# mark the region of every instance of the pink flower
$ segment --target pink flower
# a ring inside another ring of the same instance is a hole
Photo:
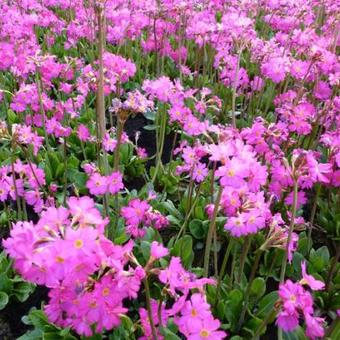
[[[195,332],[199,331],[202,327],[202,320],[211,316],[210,307],[205,298],[200,293],[196,293],[191,296],[190,301],[186,301],[181,311],[181,316],[178,321],[176,321],[177,325],[179,326],[179,330],[184,334],[190,334],[191,332]]]
[[[303,284],[307,284],[312,290],[321,290],[324,288],[325,284],[321,281],[315,279],[312,275],[308,275],[306,271],[306,262],[304,261],[302,261],[301,266],[303,279],[300,280],[300,284],[305,285]]]
[[[263,64],[262,65],[261,70],[264,75],[275,83],[279,83],[285,79],[286,73],[286,64],[284,59],[280,57],[274,57],[269,60]]]
[[[290,313],[287,311],[281,311],[279,315],[276,322],[278,326],[284,330],[285,332],[289,332],[294,330],[299,324],[299,315],[294,309],[294,311]]]
[[[245,162],[240,160],[236,158],[232,158],[232,160],[227,161],[225,165],[218,168],[215,174],[217,177],[221,177],[220,182],[222,186],[230,186],[235,188],[239,188],[245,184],[245,177],[249,176],[249,171],[246,166]]]
[[[110,176],[107,177],[108,187],[108,192],[112,194],[116,194],[117,193],[122,189],[124,188],[123,179],[121,174],[119,171],[115,171],[117,172],[113,172]]]
[[[247,235],[249,232],[246,222],[246,217],[242,214],[237,215],[239,216],[233,217],[229,217],[226,224],[225,224],[224,228],[229,231],[231,235],[235,237],[239,237],[245,235]]]
[[[134,199],[129,202],[127,207],[123,207],[121,210],[121,214],[124,218],[125,219],[127,224],[130,225],[138,225],[143,221],[146,211],[150,210],[150,205],[145,201],[141,201],[141,200],[137,198],[135,199]]]
[[[324,319],[319,317],[315,317],[307,313],[306,315],[305,313],[305,319],[307,328],[306,329],[306,336],[313,340],[317,338],[323,338],[325,332],[323,327]]]
[[[85,125],[81,124],[78,127],[77,131],[77,135],[79,139],[83,142],[84,142],[88,141],[90,137],[90,133],[88,128]]]
[[[102,176],[98,173],[93,173],[90,177],[86,184],[86,186],[89,190],[92,195],[104,195],[107,191],[108,182],[106,177],[104,176]]]
[[[137,156],[141,159],[146,159],[148,156],[147,152],[145,148],[137,147],[136,152],[137,152]]]
[[[113,152],[115,150],[117,143],[117,141],[115,139],[111,138],[109,134],[107,133],[106,133],[103,139],[102,143],[105,150],[105,151],[109,152]]]
[[[154,259],[158,259],[168,255],[169,254],[169,250],[159,243],[155,241],[154,240],[151,244],[150,254]]]
[[[212,340],[221,340],[225,339],[227,335],[224,331],[220,331],[218,330],[220,326],[220,321],[216,319],[215,320],[212,316],[207,318],[202,319],[201,326],[198,331],[196,330],[186,338],[189,340],[205,340],[203,339]]]
[[[323,81],[318,81],[314,89],[313,93],[316,98],[322,100],[324,100],[328,99],[331,95],[332,91],[330,87],[327,82]]]
[[[207,168],[205,164],[198,162],[194,167],[192,175],[192,178],[198,183],[202,182],[206,177],[208,173],[209,170]]]

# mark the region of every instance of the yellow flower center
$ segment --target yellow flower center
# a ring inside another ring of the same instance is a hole
[[[75,239],[74,246],[76,249],[81,249],[83,246],[83,241],[81,239],[77,239],[76,241]]]
[[[229,169],[228,172],[228,176],[231,177],[235,176],[235,171],[233,169]]]
[[[195,317],[198,315],[197,311],[193,308],[191,312],[191,314],[194,318]]]
[[[102,295],[105,297],[109,295],[110,293],[110,289],[106,287],[102,290]]]
[[[209,331],[205,329],[202,329],[200,332],[200,336],[203,337],[208,337],[209,335]]]
[[[57,256],[55,260],[56,260],[57,263],[64,263],[65,259],[63,257],[59,256]]]
[[[92,301],[91,303],[90,301],[89,307],[94,308],[98,307],[97,306],[97,305],[96,301]]]

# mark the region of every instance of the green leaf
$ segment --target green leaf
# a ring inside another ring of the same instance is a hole
[[[0,292],[4,292],[9,294],[11,292],[13,285],[12,281],[9,278],[6,273],[1,273],[0,276]]]
[[[27,300],[30,294],[34,291],[35,287],[35,286],[27,282],[22,282],[20,283],[15,285],[15,287],[13,290],[12,294],[21,302],[23,302]]]
[[[312,249],[310,255],[310,262],[314,268],[314,269],[316,272],[320,272],[324,270],[329,261],[329,257],[330,257],[328,249],[325,245],[317,250]]]
[[[8,303],[9,301],[9,296],[4,292],[0,291],[0,310],[4,309]]]
[[[243,330],[247,332],[252,336],[254,335],[256,331],[261,325],[263,321],[261,319],[254,317],[247,321],[243,328]]]
[[[338,318],[335,322],[336,322],[335,326],[332,331],[329,335],[328,338],[334,340],[340,339],[340,319]]]
[[[147,125],[143,127],[145,130],[150,131],[156,130],[157,126],[155,125]]]
[[[164,326],[161,332],[165,339],[166,340],[180,340],[181,338],[177,336],[177,335],[167,328],[164,328]]]
[[[85,190],[86,188],[87,175],[86,174],[75,169],[67,169],[67,177],[69,182],[75,184],[78,190]]]
[[[278,300],[278,293],[275,291],[272,292],[266,295],[262,298],[258,304],[258,309],[256,314],[258,317],[263,319],[264,318],[271,312],[274,307],[275,304]]]
[[[18,117],[17,116],[15,112],[10,109],[7,112],[8,120],[9,124],[19,123]]]
[[[147,260],[149,259],[150,255],[150,242],[144,241],[145,240],[141,241],[141,244],[140,249],[142,253],[144,259]]]
[[[187,268],[191,266],[194,256],[192,249],[193,244],[192,237],[189,235],[185,235],[185,236],[178,240],[175,245],[171,252],[172,256],[180,256],[182,260],[183,265]]]
[[[252,282],[250,291],[252,295],[254,295],[258,298],[262,297],[264,294],[266,290],[266,285],[265,281],[262,277],[258,277]]]
[[[189,225],[189,229],[194,238],[199,239],[203,239],[205,236],[206,232],[202,221],[197,219],[193,219],[195,220],[190,221]]]
[[[304,331],[302,327],[300,326],[298,326],[298,328],[292,332],[283,332],[283,339],[286,340],[306,340],[307,338],[304,333]]]
[[[19,340],[41,340],[43,338],[42,333],[43,332],[39,329],[34,329],[36,330],[26,332],[26,333],[18,338],[16,339]]]
[[[238,290],[239,289],[235,289],[230,292],[227,300],[225,306],[226,306],[225,313],[226,316],[228,320],[232,325],[234,329],[238,326],[237,325],[241,311],[242,307],[243,296],[242,291]]]

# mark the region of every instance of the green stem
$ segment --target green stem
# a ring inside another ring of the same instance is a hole
[[[175,242],[176,243],[181,235],[183,234],[184,235],[186,230],[187,224],[195,208],[197,201],[198,203],[199,194],[201,189],[201,185],[199,185],[195,198],[191,206],[190,210],[186,216],[183,224],[176,237]]]
[[[222,185],[219,190],[217,198],[215,202],[215,206],[212,219],[209,228],[206,242],[204,260],[204,276],[206,277],[208,276],[209,266],[209,262],[211,246],[213,234],[216,226],[216,220],[220,203],[222,195],[223,189]]]
[[[64,179],[63,198],[64,205],[66,205],[66,201],[67,187],[67,149],[66,138],[65,136],[64,143],[64,150],[63,148],[64,154]]]
[[[325,290],[328,291],[330,286],[330,284],[332,281],[333,276],[340,257],[340,245],[339,243],[336,247],[336,253],[332,260],[329,272],[328,273],[326,281]]]
[[[119,113],[118,115],[116,133],[116,137],[117,143],[114,152],[114,171],[118,171],[119,169],[119,164],[120,150],[122,135],[124,127],[124,123],[119,119]]]
[[[215,305],[218,303],[220,292],[222,282],[225,272],[228,261],[232,247],[233,247],[233,239],[230,239],[229,243],[228,244],[222,264],[220,272],[218,278],[217,286],[216,291],[216,296]]]
[[[263,330],[272,319],[276,317],[277,311],[273,308],[269,314],[267,316],[262,322],[261,324],[256,331],[254,335],[251,339],[252,340],[256,340],[261,334]]]
[[[151,299],[149,286],[148,281],[148,277],[146,277],[143,281],[145,289],[146,300],[146,304],[147,308],[148,316],[152,332],[153,340],[158,340],[158,339],[154,323],[152,315],[151,303]]]
[[[248,254],[251,243],[251,238],[250,236],[246,236],[242,250],[240,261],[240,265],[238,275],[236,282],[238,284],[240,284],[242,276],[244,269],[246,258]]]
[[[258,268],[260,259],[262,254],[262,250],[257,250],[256,255],[249,279],[249,280],[245,294],[243,305],[239,320],[238,327],[238,332],[239,332],[244,321],[245,315],[248,305],[251,288],[253,282]]]
[[[233,84],[232,93],[232,125],[235,129],[236,127],[236,118],[235,114],[236,108],[236,99],[237,95],[238,79],[239,75],[240,63],[241,52],[239,52],[237,58],[237,63],[235,75],[235,79]]]
[[[307,248],[308,252],[310,252],[312,243],[312,230],[315,216],[317,205],[318,198],[321,190],[321,188],[318,184],[316,191],[316,193],[315,195],[312,209],[311,214],[309,226],[307,240]]]
[[[22,216],[21,204],[20,203],[20,198],[18,194],[18,189],[17,189],[15,173],[14,166],[14,162],[12,156],[11,158],[11,162],[12,176],[13,184],[15,192],[16,197],[16,201],[18,213],[18,219],[21,220]]]
[[[153,176],[152,179],[152,183],[154,183],[157,177],[158,172],[160,167],[162,164],[162,157],[164,145],[165,136],[166,128],[167,115],[166,111],[163,107],[162,109],[163,110],[159,112],[160,116],[160,128],[158,142],[157,154],[155,171]]]
[[[286,248],[282,262],[280,276],[280,280],[281,284],[284,281],[286,270],[288,256],[288,252],[291,239],[295,223],[296,212],[297,210],[298,189],[298,184],[296,179],[294,179],[294,186],[292,212],[291,216],[291,220],[288,233]]]
[[[38,94],[39,106],[40,113],[42,117],[42,122],[46,144],[46,145],[49,150],[49,142],[48,135],[46,129],[46,115],[43,104],[42,92],[43,90],[43,85],[41,77],[39,68],[37,68],[36,75],[36,82]]]

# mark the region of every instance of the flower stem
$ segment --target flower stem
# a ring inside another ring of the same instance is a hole
[[[321,188],[319,185],[316,190],[316,194],[315,195],[311,213],[310,221],[309,226],[307,240],[307,247],[308,253],[310,252],[312,244],[312,230],[315,216],[317,205],[317,203]]]
[[[154,340],[158,340],[158,339],[154,323],[152,315],[151,304],[151,299],[149,286],[148,282],[148,278],[146,277],[143,281],[145,289],[146,299],[146,303],[148,315],[149,320],[152,332],[152,335]]]
[[[235,129],[236,127],[236,117],[235,113],[236,109],[236,100],[237,94],[238,80],[239,76],[240,62],[241,53],[242,52],[238,53],[236,70],[235,75],[235,79],[233,84],[232,93],[232,125]]]
[[[247,255],[248,254],[251,243],[251,238],[250,236],[246,236],[245,239],[241,254],[239,271],[238,276],[236,282],[238,284],[240,284],[242,276],[243,270],[244,272],[244,267]]]
[[[216,295],[215,306],[218,302],[219,296],[222,282],[225,272],[228,261],[233,245],[233,239],[231,238],[228,244],[222,264],[220,272],[218,278],[217,286],[216,291]]]
[[[262,322],[261,324],[256,331],[254,335],[251,339],[252,340],[256,340],[258,336],[260,336],[263,330],[267,325],[270,321],[272,319],[276,316],[277,312],[274,307],[269,314],[267,316]]]
[[[216,219],[218,212],[218,210],[220,203],[221,200],[223,189],[222,185],[219,190],[217,198],[215,202],[215,206],[212,219],[209,228],[206,242],[204,260],[204,277],[208,276],[209,266],[209,261],[211,246],[213,234],[216,226]]]
[[[296,179],[294,179],[294,186],[292,211],[291,220],[289,228],[287,240],[286,249],[282,262],[280,276],[280,282],[283,283],[286,271],[289,247],[294,227],[297,208],[298,190],[298,184]]]
[[[165,136],[166,128],[167,114],[165,108],[162,107],[162,110],[159,111],[160,119],[160,125],[159,138],[157,139],[158,143],[157,151],[156,164],[155,170],[154,174],[152,178],[152,183],[154,183],[157,177],[158,172],[160,167],[162,164],[162,157],[164,145]]]
[[[248,305],[249,298],[252,284],[254,280],[256,272],[258,268],[260,259],[262,254],[262,250],[258,249],[256,253],[256,255],[249,279],[249,280],[245,294],[243,305],[239,320],[238,326],[238,330],[239,332],[244,321],[245,315]]]

